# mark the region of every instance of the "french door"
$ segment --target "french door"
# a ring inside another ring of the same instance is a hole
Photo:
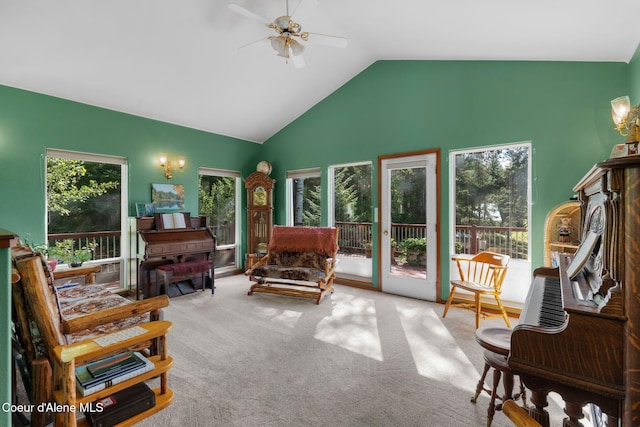
[[[380,188],[381,193],[379,230],[380,248],[380,275],[381,289],[385,292],[402,295],[409,297],[434,301],[437,299],[439,272],[437,264],[439,243],[437,218],[439,210],[438,189],[438,170],[439,150],[415,154],[398,156],[384,156],[379,158]]]

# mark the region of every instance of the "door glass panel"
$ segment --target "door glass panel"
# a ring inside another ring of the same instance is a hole
[[[426,279],[426,257],[427,253],[426,236],[426,167],[420,167],[407,168],[390,170],[391,224],[391,233],[390,248],[391,260],[389,273],[395,275],[406,276]]]

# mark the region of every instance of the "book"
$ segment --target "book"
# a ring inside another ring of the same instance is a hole
[[[112,426],[155,406],[155,393],[144,383],[139,383],[97,401],[93,405],[94,410],[86,411],[85,416],[92,427],[105,427]]]
[[[183,228],[187,228],[186,220],[184,213],[169,213],[167,214],[160,214],[162,219],[162,224],[165,229]]]
[[[76,369],[76,376],[77,380],[82,386],[87,387],[125,372],[137,367],[143,366],[144,362],[131,351],[127,351],[83,366]]]
[[[132,353],[144,363],[141,365],[133,365],[108,375],[97,378],[93,378],[85,365],[76,368],[76,382],[78,391],[84,396],[86,396],[144,373],[153,370],[155,365],[141,354],[137,352]]]

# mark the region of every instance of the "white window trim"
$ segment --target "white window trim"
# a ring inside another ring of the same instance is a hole
[[[214,176],[229,177],[239,178],[242,175],[237,171],[221,169],[205,167],[198,167],[198,175]]]
[[[75,151],[47,148],[46,153],[46,157],[56,157],[94,162],[98,163],[113,164],[126,165],[128,160],[124,157],[107,155]]]

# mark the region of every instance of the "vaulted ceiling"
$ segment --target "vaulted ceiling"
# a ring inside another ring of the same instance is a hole
[[[3,0],[0,4],[0,84],[15,87],[251,141],[263,142],[377,60],[515,60],[538,61],[630,61],[640,41],[640,2],[636,0],[321,0],[305,17],[297,19],[304,31],[341,36],[350,40],[345,50],[308,42],[304,56],[306,67],[299,70],[276,54],[269,44],[256,44],[243,49],[237,48],[273,34],[265,25],[230,11],[228,1],[214,0]],[[285,14],[286,0],[230,0],[270,20]],[[290,11],[295,10],[300,0],[290,0]]]

